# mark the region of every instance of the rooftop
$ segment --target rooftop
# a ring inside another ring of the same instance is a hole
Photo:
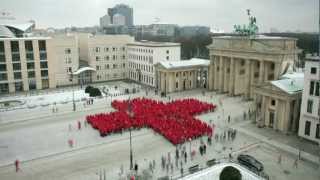
[[[156,47],[169,47],[180,46],[180,43],[164,42],[159,42],[149,41],[144,40],[140,41],[136,41],[132,43],[127,44],[130,46],[141,46]]]
[[[272,84],[277,87],[289,94],[294,94],[302,91],[304,87],[304,75],[305,74],[301,73],[293,72],[295,73],[290,73],[282,75],[280,80],[277,80],[271,81],[271,85]]]
[[[296,38],[286,37],[272,36],[258,35],[254,37],[254,38],[246,36],[215,36],[212,38],[219,39],[250,39],[267,40],[297,40]]]
[[[207,59],[193,58],[189,60],[173,61],[162,61],[158,63],[164,67],[164,68],[169,69],[186,68],[194,66],[209,66],[210,62],[211,61]]]

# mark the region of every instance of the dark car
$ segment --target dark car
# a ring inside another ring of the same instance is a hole
[[[242,154],[238,156],[238,159],[237,157],[239,163],[258,173],[262,172],[263,171],[263,167],[262,163],[261,163],[253,157],[249,155],[244,155]]]

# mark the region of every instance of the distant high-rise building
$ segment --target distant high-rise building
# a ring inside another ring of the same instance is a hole
[[[126,17],[120,14],[115,14],[112,19],[113,23],[113,25],[126,25],[126,18],[125,20]]]
[[[119,14],[125,17],[125,25],[128,26],[133,26],[133,9],[128,6],[128,5],[123,4],[119,4],[115,6],[116,7],[110,8],[108,10],[108,15],[109,15],[111,19],[111,23],[114,24],[115,24],[114,19],[113,17],[117,14]]]
[[[111,24],[111,20],[110,16],[106,14],[107,15],[102,16],[100,19],[100,27],[103,28],[109,26]]]

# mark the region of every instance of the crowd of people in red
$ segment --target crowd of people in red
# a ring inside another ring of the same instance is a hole
[[[138,129],[146,127],[151,128],[158,133],[162,135],[174,145],[180,144],[188,140],[204,135],[211,137],[213,132],[212,128],[207,124],[197,119],[193,116],[206,112],[213,111],[217,106],[193,99],[176,100],[168,103],[144,98],[137,98],[135,99],[122,101],[114,100],[112,103],[112,107],[119,111],[108,113],[103,113],[94,115],[90,115],[86,117],[87,122],[94,128],[98,130],[101,136],[105,136],[112,133],[121,132],[130,128]]]

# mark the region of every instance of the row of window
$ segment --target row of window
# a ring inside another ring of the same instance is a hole
[[[121,64],[112,64],[112,68],[114,69],[121,68],[125,68],[126,67],[125,63]],[[111,64],[109,65],[110,64],[105,64],[104,67],[104,69],[110,69],[111,68]],[[98,65],[96,66],[96,70],[102,70],[102,66]]]
[[[153,63],[153,56],[144,56],[132,54],[129,54],[129,58],[134,60],[145,61],[145,62],[149,61],[149,63]]]
[[[20,71],[21,69],[21,64],[19,61],[18,63],[14,63],[12,64],[13,70],[14,71]],[[47,61],[41,61],[40,64],[40,68],[42,69],[46,69],[48,68],[48,64]],[[35,69],[35,63],[33,62],[27,62],[27,68],[28,70],[33,69]],[[0,64],[0,72],[2,72],[7,71],[7,67],[6,64]]]
[[[153,77],[142,74],[140,73],[142,72],[136,72],[130,71],[130,73],[129,74],[131,79],[134,79],[145,84],[148,84],[153,85],[153,81],[154,81]]]
[[[320,81],[310,81],[309,95],[315,96],[319,96],[320,94]]]
[[[305,132],[304,132],[306,136],[310,136],[311,126],[311,122],[310,121],[306,121],[305,124]],[[316,131],[315,138],[320,139],[320,124],[317,124],[316,127]]]
[[[129,51],[139,52],[146,53],[151,53],[152,55],[153,51],[152,49],[138,48],[128,48]],[[169,49],[168,52],[169,54]]]
[[[112,57],[112,60],[117,60],[118,58],[118,56],[116,55],[111,56],[104,56],[104,60],[106,61],[110,60],[111,57]],[[96,61],[100,61],[103,59],[99,56],[96,56]],[[126,56],[124,55],[122,55],[121,58],[123,60],[125,60]]]
[[[9,93],[9,84],[7,83],[0,83],[0,94],[3,93]],[[14,83],[15,91],[21,91],[25,90],[23,88],[23,82],[21,81]],[[31,78],[28,82],[29,90],[37,89],[36,88],[36,80],[32,79]],[[49,80],[47,79],[42,79],[42,89],[50,88],[49,87]]]
[[[114,52],[120,50],[124,51],[127,49],[124,47],[119,48],[121,47],[107,47],[101,48],[99,47],[95,47],[94,50],[97,54],[98,53],[102,52],[102,48],[105,53],[106,52],[113,51]]]
[[[154,70],[152,65],[138,64],[133,62],[129,62],[129,68],[135,69],[139,69],[139,70],[151,73],[153,73],[153,69]]]
[[[19,46],[19,41],[10,41],[10,46],[12,54],[13,53],[19,52],[20,51]],[[25,51],[28,52],[32,52],[34,48],[33,49],[33,44],[31,40],[26,40],[25,42],[24,40]],[[38,41],[39,51],[46,51],[46,41],[44,40],[40,40]],[[4,41],[0,41],[0,53],[4,53],[5,51],[4,45]]]

